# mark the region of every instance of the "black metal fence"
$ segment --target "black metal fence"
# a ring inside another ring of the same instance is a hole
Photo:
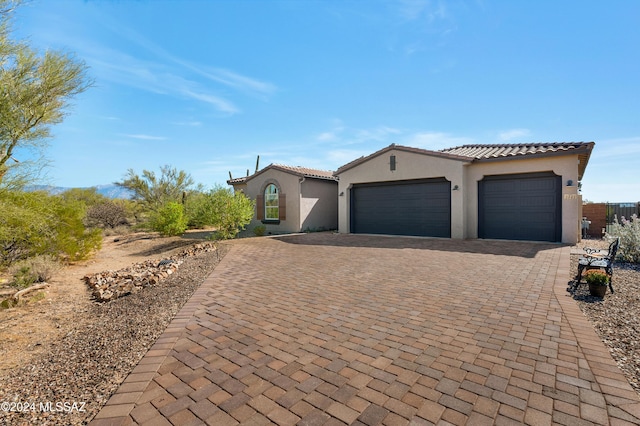
[[[616,217],[619,221],[623,217],[628,220],[634,215],[640,216],[640,202],[636,203],[633,202],[629,203],[606,203],[606,217],[607,231],[609,231],[609,226],[614,223]]]

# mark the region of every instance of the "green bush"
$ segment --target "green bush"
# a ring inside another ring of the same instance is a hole
[[[622,261],[627,262],[640,263],[640,219],[634,214],[629,221],[622,216],[619,222],[616,216],[613,223],[610,227],[609,231],[606,235],[606,238],[610,241],[616,238],[620,238],[620,244],[617,255],[617,258]]]
[[[22,289],[26,288],[37,282],[37,276],[31,271],[29,267],[25,265],[17,268],[13,275],[13,279],[12,284],[16,287]]]
[[[210,203],[210,199],[207,193],[193,191],[186,197],[185,208],[185,213],[188,219],[188,229],[201,229],[211,225]]]
[[[220,239],[228,239],[233,238],[243,229],[249,224],[254,214],[254,201],[248,198],[241,192],[234,193],[231,189],[222,188],[218,188],[211,191],[209,195],[211,202],[211,225],[216,228],[216,237]]]
[[[86,208],[84,202],[58,196],[52,196],[43,192],[30,192],[8,191],[0,194],[0,260],[0,264],[8,264],[39,255],[47,254],[62,259],[74,261],[86,258],[92,252],[100,247],[102,239],[100,229],[86,229],[84,222]]]
[[[256,236],[264,236],[266,233],[266,226],[262,225],[257,225],[259,226],[254,227],[253,231]]]
[[[235,193],[230,189],[220,187],[216,187],[207,193],[192,192],[186,199],[186,210],[188,217],[188,223],[190,228],[202,228],[209,225],[217,230],[213,238],[222,239],[228,239],[233,238],[243,229],[249,224],[254,214],[254,202],[248,198],[242,193]]]
[[[183,234],[187,228],[187,219],[184,213],[184,209],[183,205],[175,202],[168,202],[165,206],[161,207],[158,211],[152,214],[150,224],[152,230],[156,231],[165,236],[173,236]]]

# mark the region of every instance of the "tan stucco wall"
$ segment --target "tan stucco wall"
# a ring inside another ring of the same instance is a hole
[[[338,210],[339,219],[338,228],[340,233],[349,233],[350,219],[350,189],[353,184],[372,182],[379,182],[443,177],[451,182],[452,189],[458,184],[459,190],[452,190],[451,201],[451,238],[464,238],[465,222],[465,200],[463,180],[463,166],[464,162],[460,161],[397,150],[393,149],[345,171],[339,175],[339,185]],[[396,155],[396,171],[390,171],[390,155]]]
[[[286,195],[286,219],[277,224],[273,224],[265,223],[267,233],[279,234],[280,233],[299,232],[300,228],[300,210],[299,185],[299,177],[279,170],[270,169],[247,181],[246,185],[245,194],[251,199],[256,200],[257,195],[262,193],[268,183],[276,183],[280,189],[281,193]],[[264,223],[256,219],[258,218],[254,211],[254,216],[248,227],[250,230]]]
[[[573,155],[528,159],[476,162],[472,163],[396,150],[391,150],[343,172],[339,175],[338,202],[338,228],[340,233],[350,233],[350,189],[353,184],[375,182],[444,177],[451,182],[452,189],[458,184],[458,190],[452,190],[451,203],[451,238],[478,238],[478,183],[484,176],[495,175],[529,173],[550,171],[562,177],[562,242],[573,244],[580,239],[580,212],[581,198],[578,192],[578,155]],[[396,155],[396,171],[391,171],[389,165],[389,155]],[[568,179],[573,181],[573,186],[567,186]]]
[[[260,225],[265,225],[267,233],[276,234],[297,232],[309,230],[313,231],[320,230],[337,230],[337,205],[338,201],[337,182],[333,181],[310,178],[304,178],[278,170],[270,169],[249,180],[243,187],[243,191],[247,197],[256,200],[257,196],[263,192],[268,183],[275,183],[286,196],[286,219],[277,224],[271,223],[263,223],[257,219],[256,211],[251,222],[247,228],[250,230]],[[240,189],[238,184],[236,190]]]
[[[466,216],[466,227],[465,234],[466,238],[477,238],[478,232],[478,183],[484,176],[540,172],[550,171],[561,177],[562,187],[562,242],[573,244],[579,240],[580,198],[578,191],[578,155],[566,155],[562,156],[529,159],[477,162],[466,167],[465,188],[467,209]],[[567,186],[567,180],[573,180],[573,186]]]
[[[300,219],[301,217],[300,231],[336,230],[338,221],[338,184],[334,181],[322,180],[310,178],[306,178],[300,185]]]

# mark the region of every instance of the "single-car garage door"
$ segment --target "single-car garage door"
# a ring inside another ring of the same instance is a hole
[[[451,183],[443,178],[436,179],[413,180],[359,184],[354,185],[350,192],[351,224],[350,228],[352,233],[360,233],[444,237],[449,238],[451,234]]]
[[[478,234],[479,238],[542,241],[560,242],[562,237],[561,198],[561,177],[551,173],[536,173],[512,175],[488,176],[479,182],[479,212]]]

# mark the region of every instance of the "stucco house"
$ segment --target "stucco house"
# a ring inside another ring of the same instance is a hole
[[[578,183],[583,177],[594,143],[590,142],[491,145],[468,145],[437,151],[401,146],[393,144],[370,155],[355,160],[339,168],[335,173],[338,178],[338,228],[340,233],[363,233],[426,236],[453,238],[478,238],[546,241],[572,243],[579,241],[582,200],[578,190]]]
[[[337,211],[338,199],[338,188],[337,179],[332,172],[301,167],[296,167],[278,164],[272,164],[249,176],[227,180],[228,184],[233,186],[234,191],[241,191],[250,198],[256,201],[256,211],[253,219],[248,228],[252,229],[260,225],[265,225],[267,233],[275,234],[323,230],[336,230],[338,221]]]

